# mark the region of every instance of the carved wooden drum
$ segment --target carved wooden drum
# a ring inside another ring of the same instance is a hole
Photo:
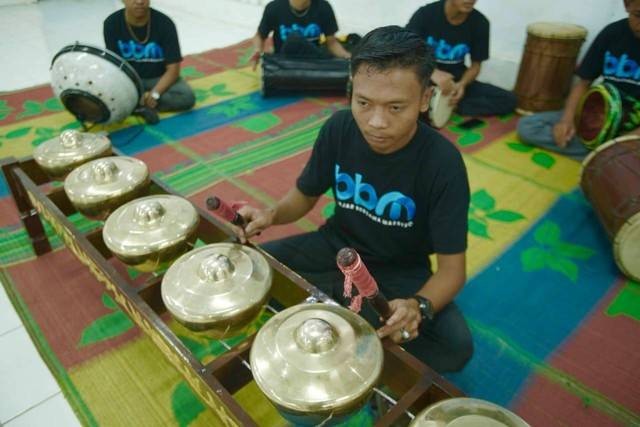
[[[517,106],[519,110],[527,112],[553,110],[561,109],[569,91],[579,51],[588,31],[580,26],[571,24],[551,22],[540,22],[531,24],[527,28],[527,38],[514,91],[518,100]]]
[[[592,205],[613,244],[613,252],[616,263],[624,274],[634,280],[640,281],[640,136],[629,135],[617,138],[600,146],[585,159],[582,166],[581,185],[583,192]]]

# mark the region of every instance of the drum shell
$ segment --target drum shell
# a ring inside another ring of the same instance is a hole
[[[346,94],[349,77],[349,60],[334,58],[325,59],[315,58],[293,58],[280,54],[268,54],[262,56],[262,93],[264,97],[302,92],[309,93],[325,93]]]
[[[632,136],[619,138],[602,145],[588,156],[583,163],[580,185],[586,197],[591,204],[613,245],[614,258],[618,266],[624,274],[636,281],[640,280],[640,137]]]
[[[50,69],[52,89],[63,104],[78,120],[107,124],[120,122],[130,115],[137,106],[144,91],[141,79],[131,65],[115,53],[108,50],[89,45],[77,43],[62,48],[53,58]]]
[[[575,118],[576,135],[586,147],[593,150],[602,144],[620,135],[636,128],[640,121],[638,107],[639,103],[637,99],[620,91],[617,87],[610,83],[605,83],[592,86],[583,96],[578,105]]]
[[[514,91],[517,97],[517,108],[526,111],[544,111],[561,109],[570,88],[578,54],[584,39],[582,35],[571,38],[557,38],[541,36],[528,31],[527,37]]]

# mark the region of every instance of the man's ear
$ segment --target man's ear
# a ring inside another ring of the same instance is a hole
[[[423,113],[427,111],[429,107],[430,100],[433,93],[433,86],[429,85],[429,86],[425,88],[421,97],[420,106],[420,112]]]

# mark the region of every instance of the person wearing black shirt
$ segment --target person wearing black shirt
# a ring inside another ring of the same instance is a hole
[[[274,0],[266,5],[263,15],[256,34],[253,39],[255,52],[252,58],[255,70],[261,54],[265,51],[265,43],[269,34],[273,33],[274,52],[286,54],[292,56],[300,56],[349,58],[350,54],[338,41],[335,37],[338,27],[332,7],[326,0]],[[319,46],[321,35],[325,35],[327,51],[322,50]]]
[[[601,77],[604,81],[613,85],[622,93],[640,99],[640,0],[625,0],[624,5],[629,17],[607,25],[594,39],[576,72],[580,80],[573,86],[568,96],[563,110],[540,113],[521,118],[518,124],[517,132],[522,142],[558,152],[579,160],[585,157],[589,151],[576,136],[574,120],[578,104],[583,96],[589,89],[593,81]],[[631,133],[639,133],[637,128]]]
[[[434,51],[437,69],[431,77],[445,95],[451,94],[451,103],[455,105],[459,114],[472,116],[502,115],[514,111],[516,104],[516,96],[511,92],[476,80],[481,68],[481,63],[489,58],[489,22],[485,16],[474,8],[476,0],[440,0],[421,7],[414,13],[406,27],[422,37]],[[467,69],[464,62],[468,54],[471,64]]]
[[[152,124],[158,121],[157,111],[178,111],[191,109],[195,103],[195,96],[189,85],[180,78],[180,64],[182,58],[175,25],[169,17],[149,6],[149,0],[123,0],[125,7],[107,17],[103,25],[103,31],[106,48],[116,53],[128,62],[136,71],[142,80],[145,92],[141,100],[141,108],[136,111]]]
[[[309,212],[330,188],[335,199],[335,212],[319,230],[266,243],[264,249],[330,296],[343,304],[347,303],[342,296],[344,279],[336,264],[336,254],[343,246],[356,249],[379,285],[380,291],[390,300],[391,316],[383,325],[368,304],[363,304],[362,315],[378,328],[379,337],[389,336],[407,350],[439,372],[460,370],[474,353],[471,335],[465,320],[453,300],[466,281],[465,255],[467,243],[469,192],[467,173],[460,152],[445,137],[418,120],[419,115],[427,111],[431,94],[430,77],[434,68],[433,58],[423,40],[412,32],[397,26],[375,29],[361,40],[351,59],[353,86],[351,109],[337,112],[323,126],[314,145],[311,156],[292,189],[273,207],[265,209],[244,206],[239,211],[249,222],[244,230],[235,229],[242,242],[269,226],[294,222]],[[428,256],[436,253],[437,271],[433,274]]]

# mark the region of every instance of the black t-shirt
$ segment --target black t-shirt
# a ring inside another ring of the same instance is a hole
[[[629,27],[628,17],[608,25],[599,33],[589,48],[576,73],[580,77],[586,80],[593,80],[603,75],[605,82],[613,84],[624,92],[635,97],[640,97],[640,39],[636,37]]]
[[[445,0],[428,4],[420,8],[414,13],[406,27],[422,37],[433,50],[438,69],[453,74],[456,80],[460,78],[466,69],[464,61],[467,54],[469,54],[472,62],[481,62],[489,58],[489,22],[484,15],[474,9],[463,23],[456,25],[449,24],[445,14]]]
[[[150,22],[149,37],[147,38],[147,25],[139,27],[128,26],[125,20],[124,8],[115,12],[105,19],[103,26],[104,37],[106,48],[114,52],[130,63],[142,79],[160,77],[167,70],[165,65],[180,62],[182,58],[175,25],[169,17],[158,11],[150,8]],[[131,30],[135,36],[131,35]]]
[[[301,13],[292,11],[288,0],[274,0],[266,5],[262,18],[257,31],[264,40],[273,30],[274,48],[275,52],[279,52],[282,45],[290,34],[296,33],[303,37],[307,40],[317,45],[322,34],[326,36],[332,36],[337,32],[338,28],[335,16],[330,4],[325,0],[312,0],[310,6],[306,11]]]
[[[391,154],[379,154],[370,149],[349,109],[335,113],[324,125],[314,146],[311,157],[297,181],[297,187],[303,194],[315,197],[323,194],[331,187],[336,203],[335,213],[320,230],[335,232],[360,253],[364,261],[376,265],[381,264],[403,266],[429,266],[427,255],[432,253],[453,254],[465,251],[467,243],[469,188],[465,165],[457,148],[438,133],[420,122],[416,134],[406,146]]]

